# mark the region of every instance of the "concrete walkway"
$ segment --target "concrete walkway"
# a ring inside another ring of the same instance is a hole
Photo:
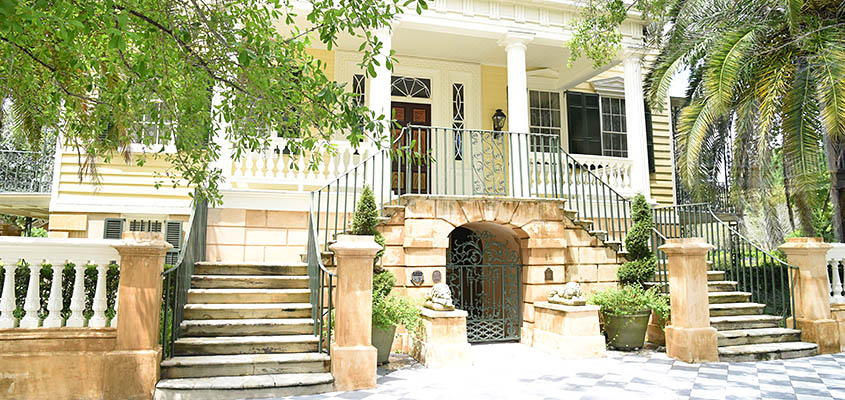
[[[388,368],[379,368],[379,384],[376,389],[352,392],[329,393],[320,395],[293,397],[297,399],[365,399],[369,400],[400,399],[440,400],[445,399],[619,399],[623,400],[640,399],[845,399],[845,353],[793,360],[744,363],[689,364],[668,359],[664,353],[645,351],[637,353],[608,352],[608,358],[592,360],[564,360],[516,343],[473,345],[474,367],[458,369],[426,369],[405,355],[394,355]]]

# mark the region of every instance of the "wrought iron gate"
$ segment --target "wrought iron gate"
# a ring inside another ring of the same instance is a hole
[[[516,340],[520,339],[521,317],[521,269],[519,253],[509,248],[506,243],[496,241],[493,235],[488,231],[477,232],[458,227],[452,234],[460,237],[452,237],[446,270],[447,283],[452,291],[453,301],[456,308],[467,311],[467,333],[469,342],[486,342]]]

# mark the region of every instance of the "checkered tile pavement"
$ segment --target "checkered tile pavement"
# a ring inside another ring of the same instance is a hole
[[[670,359],[663,353],[648,351],[629,353],[609,351],[607,358],[591,360],[564,360],[523,345],[511,344],[473,345],[473,368],[427,369],[406,356],[393,355],[389,369],[380,368],[377,389],[295,397],[293,399],[365,399],[369,400],[402,399],[438,400],[443,399],[650,399],[845,399],[845,353],[793,360],[741,363],[688,364]]]

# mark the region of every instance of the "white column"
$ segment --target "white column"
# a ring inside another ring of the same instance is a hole
[[[213,137],[214,142],[220,146],[220,153],[218,158],[214,164],[214,166],[222,170],[222,175],[223,180],[218,183],[220,189],[231,189],[232,185],[232,164],[233,166],[231,145],[225,134],[230,125],[223,117],[221,112],[217,111],[218,113],[215,119],[215,131]],[[219,111],[224,100],[222,95],[220,86],[213,87],[212,108]]]
[[[498,43],[504,47],[507,54],[507,84],[508,106],[508,131],[525,134],[529,133],[528,97],[526,65],[526,45],[534,38],[533,34],[509,32]],[[511,164],[508,168],[510,176],[510,192],[513,197],[529,197],[528,162],[528,143],[526,135],[519,135],[511,138],[510,142]]]
[[[369,83],[367,96],[368,106],[377,116],[384,116],[383,131],[374,133],[374,137],[381,137],[381,147],[390,148],[390,123],[392,119],[391,96],[391,81],[392,71],[387,68],[386,62],[390,54],[392,43],[391,32],[389,28],[383,28],[376,31],[376,36],[382,45],[375,58],[379,64],[375,69],[376,77],[368,77]],[[373,165],[367,167],[367,184],[376,177],[375,173],[384,165],[385,171],[380,175],[383,179],[379,185],[373,181],[372,188],[377,200],[389,198],[388,193],[391,183],[390,163],[389,154],[385,152],[382,160],[374,161]],[[360,150],[359,154],[367,154],[366,148],[367,144],[361,144],[365,148]],[[374,143],[371,147],[373,154],[377,148]]]
[[[650,200],[650,180],[648,166],[648,157],[644,103],[643,88],[643,79],[641,67],[641,54],[632,54],[625,55],[624,66],[624,83],[627,129],[628,156],[633,164],[631,173],[633,190],[642,194]]]

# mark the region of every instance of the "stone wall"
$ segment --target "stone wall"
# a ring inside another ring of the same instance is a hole
[[[268,262],[300,262],[299,254],[304,251],[307,241],[307,211],[276,211],[223,208],[208,209],[207,246],[207,261],[241,262],[245,261]]]
[[[523,318],[522,341],[529,344],[533,341],[534,301],[545,301],[550,291],[562,288],[565,283],[574,281],[580,283],[586,294],[616,284],[616,272],[621,261],[615,251],[574,223],[560,200],[479,198],[407,195],[401,198],[400,206],[388,206],[385,213],[388,218],[379,228],[386,240],[386,250],[381,264],[396,274],[398,284],[394,292],[416,298],[424,297],[434,283],[432,278],[434,271],[440,271],[442,282],[446,281],[445,270],[447,250],[449,246],[449,235],[454,228],[470,224],[485,223],[496,224],[511,230],[519,244],[522,263],[522,314]],[[411,282],[412,271],[422,271],[424,280],[420,286]]]

